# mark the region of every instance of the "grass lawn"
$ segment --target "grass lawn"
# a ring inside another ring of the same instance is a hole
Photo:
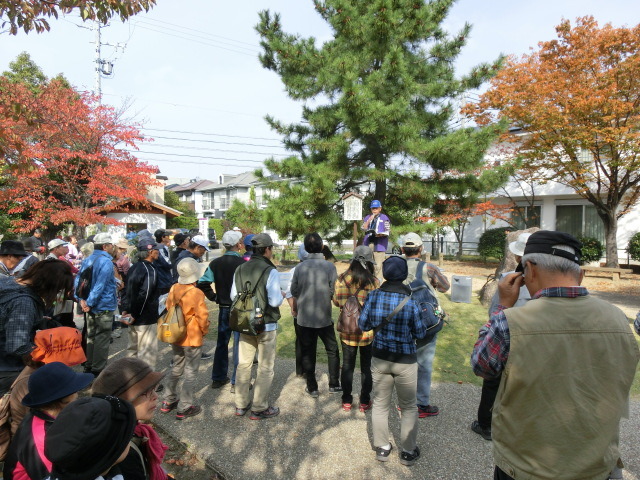
[[[434,362],[433,381],[438,382],[462,382],[481,385],[481,378],[475,376],[471,370],[469,358],[480,327],[487,321],[487,308],[481,305],[476,294],[472,295],[472,304],[450,302],[448,294],[440,295],[441,305],[449,315],[449,324],[444,326],[438,336],[436,353]],[[277,355],[288,358],[295,358],[295,334],[293,326],[293,320],[286,301],[281,308],[282,317],[279,323],[279,333],[277,343]],[[640,397],[640,369],[637,369],[631,392],[632,397]],[[212,328],[208,338],[212,339],[216,337],[217,315],[217,306],[210,304],[216,312],[211,311]],[[326,358],[322,346],[318,346],[318,361],[326,363]],[[332,314],[335,323],[337,323],[339,309],[334,306]],[[635,337],[640,347],[640,337]]]

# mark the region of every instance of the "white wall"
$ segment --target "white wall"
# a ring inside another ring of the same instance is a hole
[[[119,212],[117,213],[110,213],[106,216],[124,224],[122,225],[108,225],[107,230],[115,240],[126,236],[126,223],[147,223],[147,229],[153,234],[157,229],[166,228],[166,214]]]

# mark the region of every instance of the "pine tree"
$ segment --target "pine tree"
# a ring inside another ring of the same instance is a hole
[[[260,57],[263,66],[279,74],[290,97],[305,103],[300,124],[286,124],[269,116],[266,121],[283,137],[285,146],[294,154],[280,162],[270,158],[265,164],[270,172],[285,177],[298,177],[299,181],[271,183],[271,188],[279,189],[280,197],[271,201],[266,213],[267,224],[274,220],[279,234],[299,234],[311,230],[330,230],[339,224],[339,199],[347,192],[373,185],[367,198],[380,199],[394,222],[403,221],[394,212],[418,211],[430,205],[445,188],[459,189],[455,184],[466,181],[464,173],[480,168],[484,153],[501,127],[452,129],[457,101],[465,91],[476,88],[496,73],[503,59],[477,66],[467,75],[456,77],[454,62],[467,40],[471,28],[468,24],[456,35],[448,35],[441,26],[455,0],[369,0],[328,0],[314,1],[315,9],[332,28],[333,38],[320,46],[314,37],[307,38],[282,32],[279,14],[263,11],[256,29],[261,36],[263,52]]]

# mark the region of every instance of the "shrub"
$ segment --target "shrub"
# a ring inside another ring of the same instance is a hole
[[[584,264],[596,261],[598,261],[602,258],[604,251],[604,247],[602,243],[597,239],[592,237],[581,237],[577,238],[582,242],[582,263]]]
[[[629,241],[627,249],[631,258],[635,260],[640,260],[640,231],[631,237]]]
[[[501,260],[504,257],[506,241],[506,233],[511,230],[509,227],[500,227],[502,228],[487,229],[482,235],[479,240],[478,249],[479,254],[484,257],[493,257]]]

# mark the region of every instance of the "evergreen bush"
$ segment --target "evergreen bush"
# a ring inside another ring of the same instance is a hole
[[[577,238],[582,242],[582,263],[585,264],[596,261],[599,261],[602,257],[604,253],[604,247],[602,243],[597,239],[593,237],[581,237]]]
[[[627,249],[631,258],[634,260],[640,260],[640,231],[631,237],[629,241]]]
[[[506,233],[511,230],[509,227],[500,227],[502,228],[487,229],[482,235],[479,240],[478,249],[479,254],[484,257],[491,257],[501,259],[504,257],[506,240]]]

